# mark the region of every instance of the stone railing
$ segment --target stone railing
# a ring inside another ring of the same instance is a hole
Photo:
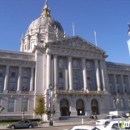
[[[29,94],[29,91],[21,91],[21,94]]]
[[[103,91],[91,91],[87,92],[83,90],[54,90],[54,93],[57,94],[77,94],[90,95],[102,95],[106,93]]]
[[[17,91],[13,91],[9,90],[8,93],[15,94],[16,92]]]

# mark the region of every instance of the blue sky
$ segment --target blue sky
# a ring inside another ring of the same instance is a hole
[[[48,0],[48,4],[51,11],[51,16],[56,19],[60,22],[67,36],[72,36],[72,21],[75,25],[75,34],[87,40],[94,44],[95,44],[94,35],[94,30],[96,31],[97,37],[97,44],[101,49],[105,50],[108,57],[106,61],[116,62],[130,64],[130,58],[127,44],[127,40],[130,38],[127,34],[128,27],[127,25],[130,21],[130,0]],[[25,33],[31,22],[40,16],[42,9],[44,5],[44,0],[0,0],[0,49],[9,50],[14,50],[19,51],[20,45],[20,40],[21,36]]]

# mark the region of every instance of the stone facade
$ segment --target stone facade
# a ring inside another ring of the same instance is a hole
[[[46,108],[50,109],[49,87],[51,83],[53,88],[52,107],[56,112],[53,118],[58,118],[61,116],[69,116],[71,111],[71,116],[87,116],[91,114],[106,114],[110,111],[118,109],[122,111],[128,111],[130,108],[130,65],[108,62],[104,61],[107,56],[105,51],[101,49],[89,42],[78,36],[66,37],[62,27],[59,22],[50,17],[50,11],[46,3],[40,17],[31,23],[25,35],[21,38],[20,52],[0,50],[0,102],[1,106],[5,108],[3,112],[0,114],[1,118],[21,118],[23,109],[24,109],[26,118],[37,118],[32,109],[36,107],[36,97],[40,94],[45,95],[46,101]],[[119,101],[117,104],[117,98]],[[45,119],[47,119],[45,115]]]

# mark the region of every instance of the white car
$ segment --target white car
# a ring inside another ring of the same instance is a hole
[[[71,128],[67,130],[91,130],[95,127],[94,126],[86,125],[80,125],[78,126],[74,126]]]
[[[113,121],[109,122],[106,126],[96,126],[91,130],[128,130],[126,129],[130,130],[130,122],[128,121]],[[122,124],[123,122],[123,126]],[[121,126],[122,126],[122,127],[121,128]]]
[[[113,120],[122,120],[126,118],[122,117],[121,117],[117,115],[109,115],[104,118],[96,121],[96,125],[105,125],[109,122]]]

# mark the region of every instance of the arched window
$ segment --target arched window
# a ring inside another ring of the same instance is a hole
[[[96,115],[99,114],[98,107],[98,101],[96,99],[92,99],[91,104],[91,106],[92,114]]]
[[[69,116],[70,115],[69,112],[70,114],[69,108],[69,104],[67,99],[62,99],[60,102],[60,106],[61,116]]]
[[[84,103],[82,99],[79,99],[76,101],[76,105],[77,115],[85,115],[84,108]]]

